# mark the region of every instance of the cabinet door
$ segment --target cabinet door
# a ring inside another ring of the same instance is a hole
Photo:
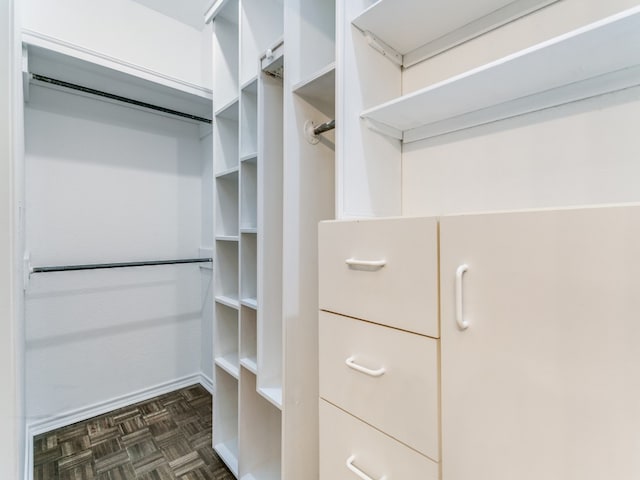
[[[442,461],[443,480],[587,480],[640,478],[640,207],[634,207],[602,208],[450,217],[441,220],[441,263]],[[462,277],[462,312],[469,325],[465,330],[458,326],[456,315],[456,269],[466,263],[469,269]]]

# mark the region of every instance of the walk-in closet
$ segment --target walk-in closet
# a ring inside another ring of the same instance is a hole
[[[587,480],[640,478],[640,386],[637,381],[640,284],[634,276],[640,259],[640,166],[640,3],[636,0],[276,0],[6,0],[0,8],[0,66],[0,149],[9,160],[0,166],[0,270],[0,382],[0,414],[1,480],[165,480]]]

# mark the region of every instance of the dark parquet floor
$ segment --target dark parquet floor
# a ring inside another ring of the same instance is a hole
[[[34,437],[34,480],[234,480],[233,476],[212,449],[212,397],[202,386],[193,386],[170,393],[69,426]]]

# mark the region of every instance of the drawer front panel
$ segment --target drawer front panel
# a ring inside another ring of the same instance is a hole
[[[320,480],[356,480],[359,476],[352,469],[362,473],[372,479],[399,480],[413,479],[438,480],[438,464],[332,405],[320,399]]]
[[[320,344],[320,395],[324,398],[391,436],[435,460],[439,460],[438,384],[438,340],[326,312],[320,312],[319,326]]]
[[[320,309],[350,316],[434,337],[439,337],[438,306],[438,226],[435,218],[403,218],[398,219],[322,222],[319,228],[319,274],[320,286],[319,299]]]

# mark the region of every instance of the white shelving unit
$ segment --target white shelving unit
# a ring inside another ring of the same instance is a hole
[[[282,216],[282,82],[260,72],[261,54],[281,40],[283,34],[284,4],[282,0],[227,0],[215,4],[213,8],[214,62],[225,62],[214,75],[215,147],[216,257],[215,261],[216,337],[214,341],[216,372],[220,372],[222,383],[216,378],[214,406],[216,417],[226,422],[221,428],[214,424],[214,448],[237,477],[248,480],[273,480],[281,478],[281,410],[258,393],[265,383],[270,389],[281,388],[281,377],[282,359],[281,260]],[[279,96],[264,110],[265,82],[279,82]],[[270,109],[279,102],[275,112]]]
[[[636,48],[640,43],[640,6],[549,40],[483,66],[363,112],[361,117],[371,122],[372,126],[406,143],[440,135],[623,89],[640,84],[640,49]]]
[[[462,0],[427,2],[417,2],[413,0],[379,0],[372,5],[355,18],[352,23],[367,36],[372,46],[400,65],[408,67],[457,45],[527,14],[553,3],[559,0],[481,0],[473,2]]]
[[[222,458],[242,480],[285,480],[312,479],[318,475],[317,332],[317,221],[335,217],[335,132],[328,132],[309,142],[305,136],[305,124],[329,122],[336,116],[336,1],[296,0],[220,0],[212,5],[215,62],[214,87],[215,131],[214,135],[216,239],[215,279],[216,311],[224,315],[216,321],[231,323],[224,318],[234,312],[238,323],[238,350],[223,350],[216,357],[217,371],[223,372],[223,387],[215,389],[214,409],[219,417],[229,420],[234,415],[238,431],[238,448],[228,448],[224,432],[221,442],[214,424],[214,443]],[[229,406],[237,399],[236,409]],[[225,336],[232,339],[235,330]]]

